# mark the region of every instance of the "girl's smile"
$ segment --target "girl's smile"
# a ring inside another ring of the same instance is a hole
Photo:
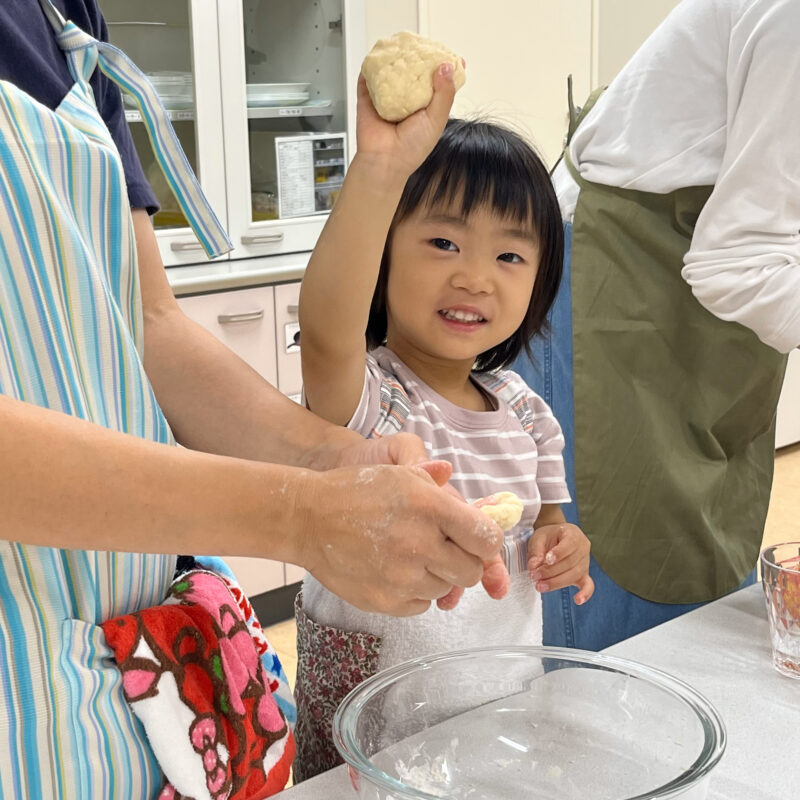
[[[454,330],[467,332],[475,330],[488,322],[485,316],[475,307],[460,305],[441,309],[437,312],[441,316],[444,323]]]

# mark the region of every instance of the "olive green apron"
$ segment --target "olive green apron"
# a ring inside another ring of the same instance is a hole
[[[787,358],[763,343],[747,327],[718,319],[699,303],[680,274],[697,219],[713,187],[688,187],[664,195],[604,186],[583,180],[564,154],[580,192],[573,223],[571,264],[576,492],[581,525],[592,543],[592,552],[602,569],[621,587],[652,602],[689,603],[710,600],[736,588],[755,565],[764,527],[773,472],[775,413]],[[580,112],[583,119],[596,98],[597,92]],[[580,123],[573,119],[570,132]]]

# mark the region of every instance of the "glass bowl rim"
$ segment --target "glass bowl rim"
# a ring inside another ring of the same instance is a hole
[[[540,646],[505,646],[501,645],[449,651],[411,659],[376,673],[351,690],[335,710],[332,727],[334,743],[349,769],[355,769],[383,790],[410,800],[448,800],[449,795],[434,795],[409,787],[373,766],[359,751],[353,735],[353,725],[345,725],[349,711],[352,723],[357,720],[366,701],[375,693],[420,668],[428,668],[437,663],[492,656],[548,658],[603,667],[641,679],[665,691],[689,706],[701,722],[704,733],[704,745],[696,760],[678,777],[659,787],[619,800],[667,800],[695,784],[709,773],[721,759],[726,749],[727,737],[725,725],[714,705],[700,692],[684,681],[664,671],[632,660],[581,649]]]

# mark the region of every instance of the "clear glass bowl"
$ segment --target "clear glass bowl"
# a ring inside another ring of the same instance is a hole
[[[349,768],[351,781],[360,799],[383,800],[451,798],[457,800],[657,800],[665,798],[705,799],[708,776],[725,751],[725,728],[717,712],[707,700],[688,685],[658,670],[619,658],[577,650],[537,647],[469,649],[413,660],[373,676],[347,695],[335,715],[333,729],[336,745]]]

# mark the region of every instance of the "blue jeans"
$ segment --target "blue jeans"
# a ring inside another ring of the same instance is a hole
[[[589,650],[600,650],[704,604],[668,604],[648,601],[623,589],[606,574],[592,556],[589,572],[597,587],[591,600],[582,606],[576,606],[571,599],[577,590],[573,587],[549,592],[543,595],[543,643],[550,646],[573,647]],[[580,525],[575,493],[573,369],[570,269],[572,224],[566,222],[564,270],[560,288],[549,316],[550,331],[544,336],[531,341],[532,361],[523,352],[511,366],[550,406],[561,426],[565,437],[564,459],[568,488],[574,501],[563,508],[567,522]],[[754,569],[739,588],[752,584],[757,576]]]

